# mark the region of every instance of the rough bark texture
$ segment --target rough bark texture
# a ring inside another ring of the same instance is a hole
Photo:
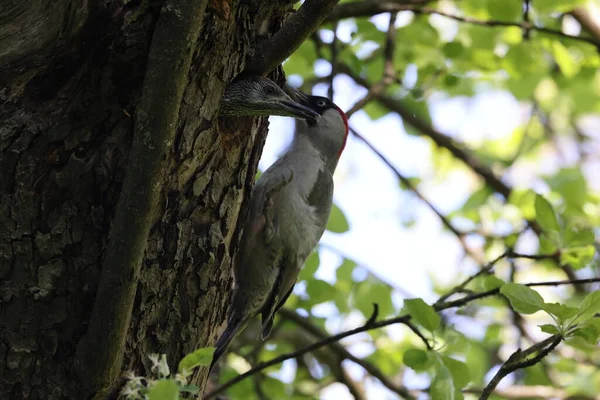
[[[48,399],[81,398],[78,376],[86,372],[73,370],[76,346],[86,333],[101,268],[131,146],[136,108],[139,102],[149,47],[162,4],[161,0],[102,1],[36,0],[13,0],[0,3],[0,399]],[[245,60],[260,38],[276,31],[290,5],[290,0],[229,2],[222,0],[209,6],[195,51],[179,115],[176,139],[167,158],[163,196],[149,237],[126,348],[124,368],[142,373],[149,353],[166,353],[173,367],[182,355],[200,346],[211,345],[226,313],[231,282],[231,259],[237,247],[242,206],[252,184],[266,133],[266,120],[218,121],[215,114],[226,83],[243,70]],[[199,375],[201,385],[206,377]]]

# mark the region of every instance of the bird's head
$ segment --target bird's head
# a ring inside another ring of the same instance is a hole
[[[297,125],[304,125],[302,131],[306,133],[312,141],[318,143],[318,147],[330,154],[339,157],[344,149],[349,131],[348,122],[346,115],[337,105],[327,98],[318,96],[309,96],[305,95],[299,99],[304,105],[310,108],[319,114],[321,118],[315,119],[307,119],[306,122],[302,121],[298,121]]]
[[[266,116],[270,115],[287,116],[297,118],[305,118],[318,119],[319,115],[316,111],[295,101],[270,79],[259,76],[252,77],[232,82],[226,89],[225,93],[221,101],[220,110],[220,115],[231,116]]]

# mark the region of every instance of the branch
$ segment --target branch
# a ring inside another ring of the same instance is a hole
[[[509,358],[501,367],[493,378],[483,390],[478,400],[487,400],[493,393],[496,387],[503,378],[509,374],[519,369],[526,368],[535,365],[550,353],[563,339],[561,335],[556,334],[540,342],[535,344],[523,352],[519,349],[509,357]],[[535,353],[539,353],[530,359],[526,358]]]
[[[313,353],[314,358],[320,363],[327,366],[336,380],[346,386],[354,399],[359,400],[367,400],[362,383],[352,379],[343,363],[346,358],[344,353],[339,351],[338,346],[345,350],[342,346],[338,344],[334,346],[319,349]],[[315,341],[315,333],[309,329],[288,329],[286,330],[281,330],[275,335],[271,334],[272,342],[277,342],[289,344],[295,347],[302,347]],[[290,310],[282,309],[278,312],[284,317],[279,319],[280,324],[286,323],[290,320],[304,328],[308,326],[315,327],[308,319],[302,317]],[[301,357],[297,358],[298,367],[303,366],[310,372],[310,368],[306,360]],[[304,321],[296,321],[295,317],[302,319]],[[255,339],[256,332],[250,335]],[[257,362],[255,357],[253,364]],[[286,317],[289,312],[290,318]],[[303,325],[305,320],[307,325]]]
[[[575,9],[571,14],[588,34],[594,39],[595,43],[600,43],[600,24],[597,20],[592,17],[588,11],[583,8]]]
[[[414,333],[423,341],[428,351],[429,350],[433,350],[432,346],[430,345],[429,341],[416,326],[409,321],[403,323]]]
[[[565,399],[570,398],[566,390],[549,386],[536,385],[526,386],[518,386],[516,385],[500,389],[496,388],[493,393],[496,396],[507,399],[525,399],[529,398],[538,399]],[[577,394],[577,399],[584,400],[591,400],[598,399],[594,396]],[[482,389],[464,389],[462,393],[478,394],[482,393]]]
[[[466,286],[469,283],[476,278],[491,271],[498,262],[505,258],[513,259],[520,258],[534,260],[545,260],[554,259],[560,255],[557,253],[546,255],[533,255],[517,253],[510,250],[508,250],[496,258],[491,261],[477,272],[476,274],[470,276],[461,283],[453,288],[451,291],[440,297],[436,303],[441,303],[453,295],[462,291]],[[575,280],[568,280],[571,282],[575,282]]]
[[[135,119],[134,136],[122,192],[120,196],[103,265],[98,289],[87,333],[77,347],[76,364],[82,382],[88,389],[101,391],[116,382],[122,366],[125,342],[148,235],[152,224],[162,188],[164,160],[174,139],[183,91],[186,84],[195,42],[201,28],[207,1],[192,2],[181,0],[168,0],[163,7],[155,29],[149,54],[142,95]]]
[[[331,72],[329,75],[329,79],[328,98],[333,101],[334,97],[334,80],[337,73],[336,69],[338,64],[338,50],[339,44],[337,39],[338,29],[338,23],[336,22],[333,28],[333,39],[330,46],[331,56],[331,63],[330,61],[331,68]]]
[[[412,10],[417,6],[434,2],[431,0],[402,0],[376,1],[368,0],[366,1],[362,1],[350,2],[337,5],[329,15],[325,21],[326,22],[332,22],[347,18],[360,17],[368,17],[387,12],[392,12],[396,13],[402,11]]]
[[[465,23],[482,26],[493,27],[517,27],[527,31],[534,31],[573,40],[579,41],[593,45],[597,47],[600,46],[600,41],[594,38],[571,35],[555,29],[536,26],[531,23],[526,21],[520,22],[515,22],[492,20],[479,20],[474,18],[450,14],[434,9],[422,7],[424,8],[414,8],[412,11],[416,14],[437,15]]]
[[[346,3],[336,6],[328,17],[324,22],[330,22],[337,21],[341,19],[357,17],[368,17],[387,12],[413,11],[415,14],[432,15],[438,15],[464,23],[482,26],[495,27],[519,27],[526,33],[534,31],[567,39],[579,41],[600,47],[600,27],[589,16],[585,11],[579,10],[574,11],[572,14],[587,31],[591,33],[593,37],[587,37],[571,35],[555,29],[537,26],[528,21],[517,22],[493,20],[480,20],[475,18],[450,14],[439,10],[423,6],[434,1],[420,0],[401,0],[382,2],[375,2],[371,0],[358,2]],[[529,14],[524,13],[524,17]]]
[[[391,13],[386,33],[386,37],[384,51],[384,64],[381,81],[369,88],[367,93],[363,98],[358,100],[346,113],[348,120],[356,112],[360,110],[371,101],[375,94],[381,94],[386,88],[388,86],[395,81],[395,77],[394,56],[396,44],[395,23],[397,17],[397,13]],[[332,64],[332,74],[334,71]],[[332,58],[332,63],[334,62],[333,56]]]
[[[488,297],[499,294],[500,290],[500,287],[487,291],[468,295],[462,298],[452,301],[448,301],[433,305],[434,309],[437,311],[453,308],[457,308],[465,305],[475,300]],[[540,282],[526,283],[523,285],[530,287],[544,286],[579,285],[600,282],[600,278],[591,278],[587,279],[580,279],[570,280],[552,281]]]
[[[508,255],[508,252],[504,252],[499,256],[491,261],[477,272],[476,274],[470,276],[461,283],[455,287],[447,293],[439,298],[436,304],[441,303],[445,301],[450,297],[455,294],[463,291],[467,284],[468,284],[473,280],[479,276],[486,273],[490,272],[497,263]]]
[[[289,359],[296,358],[320,348],[331,344],[356,334],[400,323],[405,324],[411,320],[410,314],[379,321],[373,321],[360,327],[333,335],[293,352],[287,353],[265,362],[261,363],[242,374],[230,380],[211,392],[204,395],[202,399],[205,400],[212,398],[228,389],[228,388],[268,367],[278,364]],[[475,300],[499,294],[499,288],[483,292],[469,295],[457,300],[433,305],[436,312],[459,307]],[[528,286],[553,286],[600,282],[600,278],[592,278],[573,281],[568,280],[564,281],[559,281],[528,283],[524,285]]]
[[[272,71],[293,53],[316,29],[339,1],[340,0],[306,0],[299,9],[286,20],[280,30],[275,33],[271,39],[263,43],[256,51],[254,55],[246,66],[245,73],[254,74],[266,74]]]
[[[526,24],[530,24],[530,16],[531,4],[531,0],[524,0],[523,9],[523,23]],[[530,38],[530,29],[528,28],[524,28],[523,31],[523,39],[525,39],[526,40]]]
[[[405,398],[412,398],[410,392],[405,388],[394,383],[375,365],[366,360],[361,359],[351,354],[344,346],[339,343],[333,343],[330,348],[338,354],[341,358],[350,360],[364,368],[369,374],[376,378],[386,387],[391,391]],[[319,340],[324,340],[330,335],[312,323],[308,318],[300,316],[295,312],[288,309],[282,308],[279,312],[282,316],[284,318],[292,321],[313,335]]]

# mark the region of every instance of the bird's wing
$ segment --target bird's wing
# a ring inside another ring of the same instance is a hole
[[[271,295],[262,310],[262,331],[261,336],[263,340],[268,337],[272,328],[275,313],[283,306],[290,295],[297,280],[301,267],[305,260],[308,254],[290,254],[289,252],[279,260],[279,273]],[[307,199],[307,203],[312,206],[316,217],[312,219],[318,223],[318,239],[325,228],[331,209],[331,200],[333,193],[333,179],[328,170],[321,170],[318,175],[314,185]]]
[[[319,171],[316,181],[307,198],[307,203],[314,208],[317,219],[318,220],[323,222],[323,229],[330,214],[334,187],[333,178],[330,172],[326,168]]]
[[[274,315],[284,304],[289,297],[297,280],[299,272],[296,255],[287,252],[279,261],[278,265],[279,269],[278,275],[268,300],[266,301],[261,313],[262,325],[261,337],[264,341],[270,334],[273,324]]]
[[[245,225],[239,252],[238,256],[241,262],[236,262],[234,267],[236,276],[241,276],[244,265],[254,256],[259,259],[259,254],[263,255],[270,261],[274,261],[281,256],[275,253],[271,254],[270,249],[274,249],[280,247],[272,243],[279,229],[274,207],[274,198],[278,193],[282,189],[293,180],[293,175],[292,171],[286,169],[282,174],[269,174],[265,173],[257,183],[252,193],[250,203],[250,208]]]

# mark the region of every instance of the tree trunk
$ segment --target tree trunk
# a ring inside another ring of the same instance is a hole
[[[137,108],[141,100],[143,82],[162,85],[145,76],[148,53],[163,4],[162,0],[90,1],[84,7],[72,0],[4,0],[0,10],[0,399],[78,399],[88,397],[79,379],[87,373],[74,367],[78,343],[86,336],[111,228],[128,163]],[[243,1],[214,0],[207,6],[179,111],[175,140],[166,157],[161,201],[149,235],[128,335],[122,369],[144,374],[150,353],[166,353],[172,368],[186,352],[212,344],[226,313],[231,287],[231,260],[237,247],[244,202],[252,186],[267,127],[266,119],[217,120],[216,113],[225,85],[243,69],[245,61],[261,36],[268,36],[279,27],[292,1]],[[201,374],[196,378],[202,388],[207,378]],[[207,1],[197,1],[199,8]]]

